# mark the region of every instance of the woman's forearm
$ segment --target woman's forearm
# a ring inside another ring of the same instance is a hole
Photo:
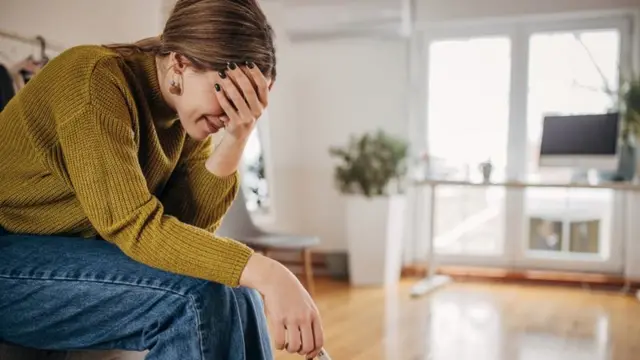
[[[225,177],[231,175],[238,169],[248,138],[236,138],[236,137],[226,135],[222,140],[218,146],[216,147],[206,163],[206,168],[215,175],[221,177]]]

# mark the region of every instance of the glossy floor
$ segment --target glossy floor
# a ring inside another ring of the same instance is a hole
[[[365,289],[351,289],[342,283],[319,281],[317,303],[323,315],[326,339],[326,348],[334,360],[369,360],[374,359],[397,360],[565,360],[623,360],[640,359],[640,304],[635,298],[614,292],[592,291],[587,289],[503,284],[459,283],[450,284],[427,296],[416,299],[409,298],[410,282],[403,283],[397,290]],[[300,359],[300,356],[278,353],[276,360]]]

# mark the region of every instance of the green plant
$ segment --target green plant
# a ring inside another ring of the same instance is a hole
[[[627,140],[630,136],[636,139],[640,138],[640,78],[637,78],[625,84],[622,90],[622,100],[621,104],[622,118],[622,129],[623,139]]]
[[[377,132],[367,133],[357,136],[351,136],[347,145],[343,147],[331,147],[329,151],[330,155],[341,160],[340,164],[336,166],[334,173],[335,180],[341,192],[348,194],[361,194],[368,197],[388,195],[388,189],[391,182],[395,181],[397,186],[395,190],[399,193],[403,192],[402,181],[407,170],[406,161],[408,150],[408,143],[403,139],[390,135],[379,129]]]
[[[618,111],[621,115],[621,140],[625,143],[637,144],[640,139],[640,76],[632,75],[625,80],[621,75],[620,79],[621,85],[616,89],[612,88],[607,78],[589,48],[582,40],[578,34],[574,34],[575,39],[579,42],[591,61],[592,64],[603,81],[602,87],[595,89],[608,95],[611,99],[612,105],[609,111]],[[620,73],[623,73],[622,68],[619,66]]]

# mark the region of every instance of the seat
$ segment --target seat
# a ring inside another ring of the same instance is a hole
[[[256,226],[246,205],[246,199],[242,190],[240,190],[223,219],[216,233],[218,235],[234,239],[243,242],[255,250],[268,256],[271,251],[286,252],[292,252],[299,253],[302,261],[303,266],[302,270],[305,284],[307,291],[313,296],[315,292],[315,286],[312,267],[312,249],[317,246],[320,242],[319,238],[315,236],[295,234],[278,233],[265,231]]]
[[[10,344],[0,342],[0,359],[3,360],[143,360],[147,352],[124,351],[122,350],[98,351],[53,351],[32,349]]]

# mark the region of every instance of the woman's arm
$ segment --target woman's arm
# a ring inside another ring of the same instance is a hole
[[[239,165],[248,139],[248,137],[238,138],[231,136],[227,136],[225,134],[219,145],[216,148],[211,156],[206,160],[206,169],[213,174],[221,177],[228,176],[237,171]]]
[[[297,352],[310,358],[315,357],[323,346],[323,332],[320,318],[314,302],[295,276],[287,268],[275,261],[259,254],[255,254],[250,257],[240,278],[241,285],[256,289],[264,296],[266,310],[277,350],[286,348],[289,352]],[[192,174],[201,174],[191,177],[204,179],[208,177],[223,178],[229,174],[235,173],[247,140],[266,103],[267,84],[262,76],[256,69],[248,70],[249,76],[253,76],[257,86],[256,90],[242,71],[239,69],[228,74],[238,83],[238,88],[228,79],[219,79],[220,83],[216,85],[217,96],[229,119],[227,123],[227,135],[210,157],[208,151],[196,151],[187,163],[192,164]],[[199,214],[192,219],[197,222],[205,216],[211,216],[209,223],[216,223],[218,218],[212,213],[218,213],[227,206],[225,200],[211,198],[205,183],[201,183],[193,188],[192,194],[200,194],[200,198],[195,200],[191,209],[207,210],[206,206],[215,210],[207,214]],[[194,183],[192,179],[181,184]],[[201,165],[204,160],[206,165]]]
[[[108,74],[119,71],[117,62],[110,60],[97,64],[89,93],[80,111],[65,119],[60,119],[57,128],[62,156],[66,165],[68,180],[91,223],[103,238],[115,244],[133,259],[153,267],[177,273],[205,279],[232,286],[237,286],[244,268],[253,253],[250,248],[234,240],[218,237],[207,231],[180,221],[175,217],[166,215],[160,201],[149,192],[139,161],[127,99],[116,82]]]
[[[211,136],[207,140],[200,142],[187,138],[183,150],[179,163],[162,193],[160,199],[165,208],[167,213],[172,215],[184,222],[206,230],[213,233],[219,227],[220,221],[231,205],[239,190],[239,176],[237,171],[233,170],[222,176],[218,176],[207,169],[206,164],[214,151]]]

